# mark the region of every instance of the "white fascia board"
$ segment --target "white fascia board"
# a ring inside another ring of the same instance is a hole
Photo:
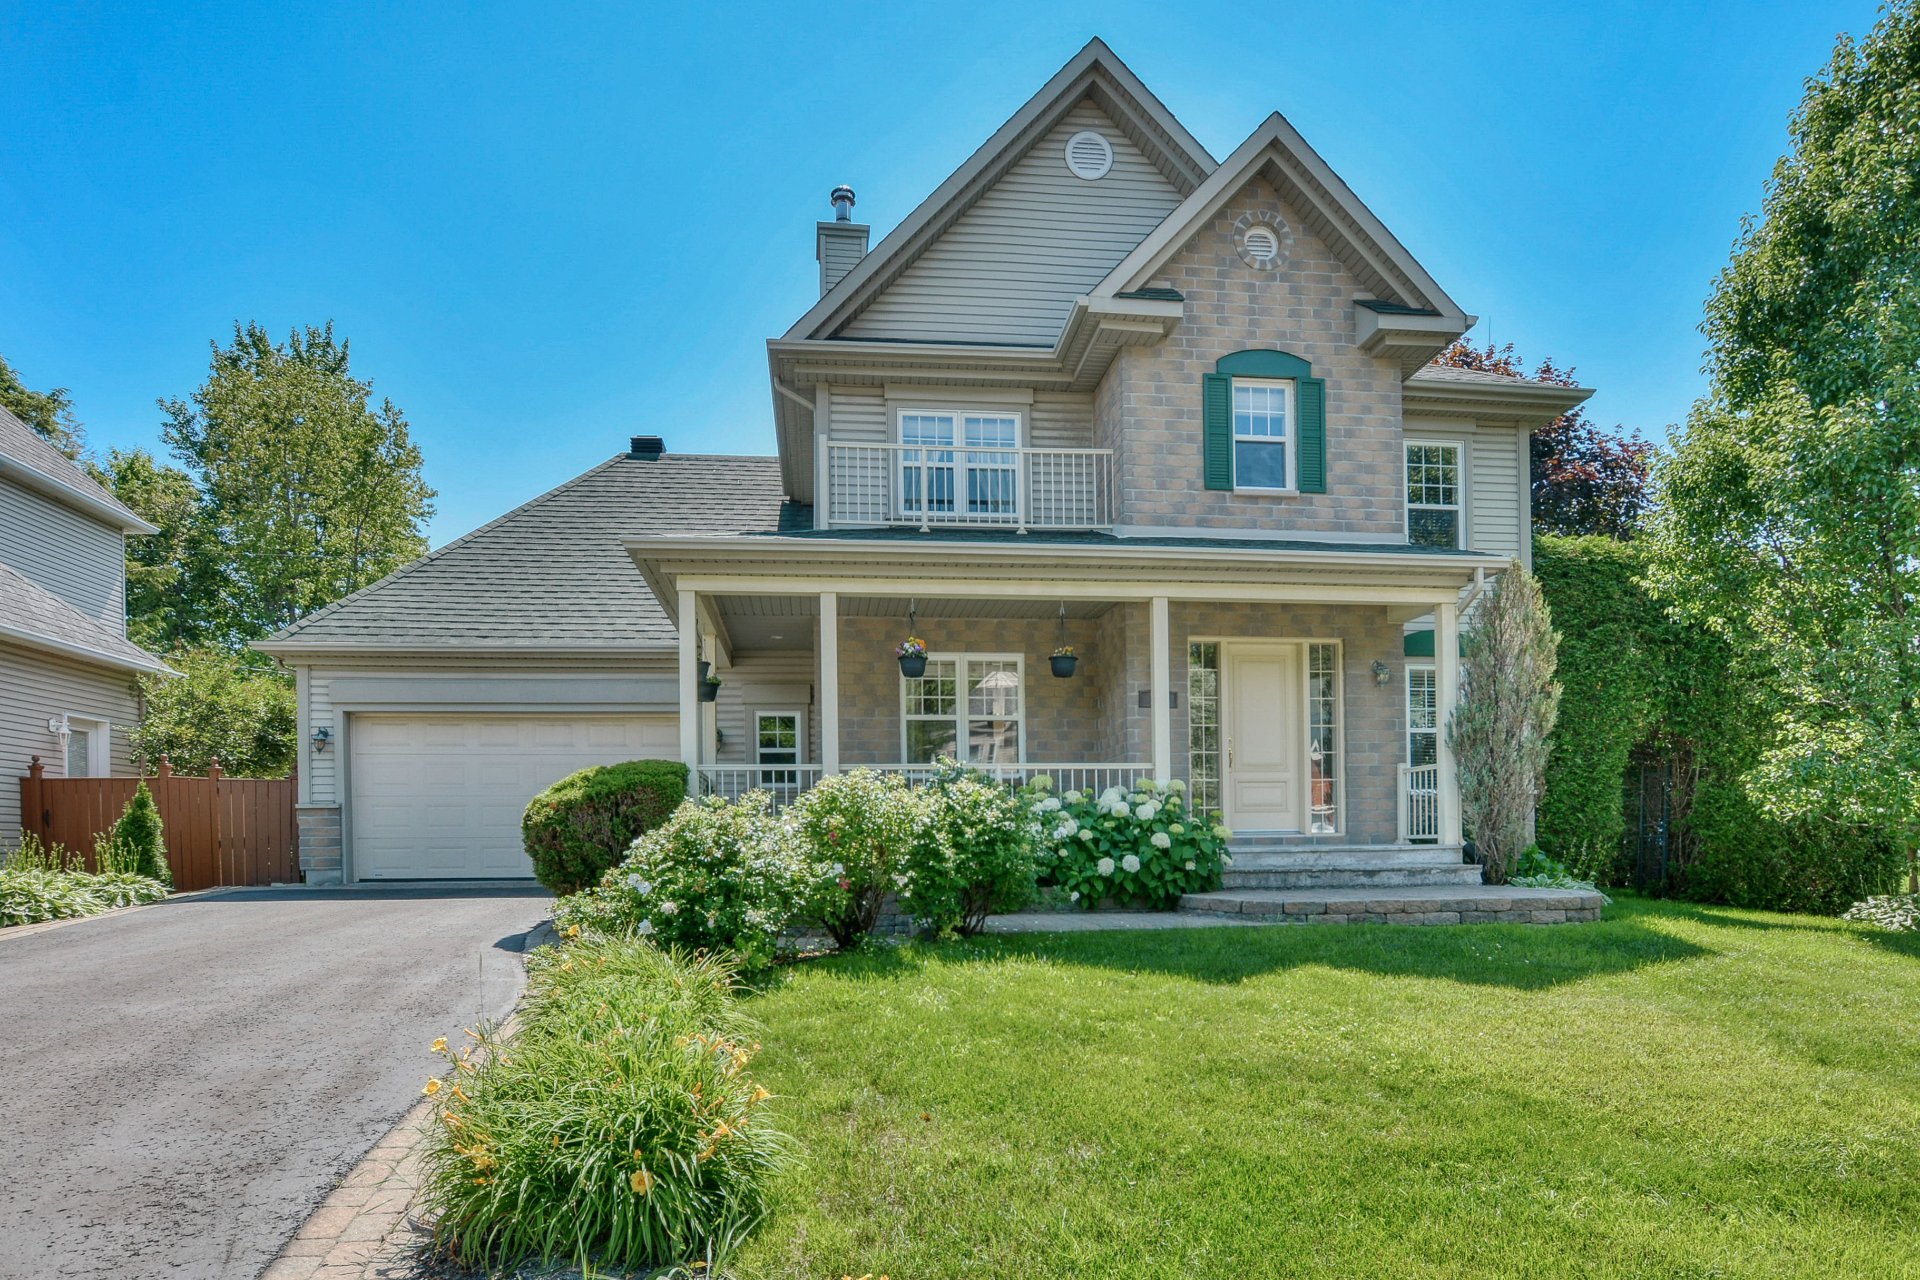
[[[24,486],[80,511],[103,523],[127,533],[141,535],[157,534],[159,529],[116,501],[109,501],[51,477],[17,457],[0,452],[0,469]]]
[[[337,641],[315,641],[311,642],[264,640],[253,642],[249,647],[292,664],[309,665],[329,661],[353,661],[358,659],[403,660],[411,658],[455,663],[463,658],[515,658],[569,660],[648,658],[673,652],[673,642],[647,645],[556,646],[530,645],[470,645],[451,638],[433,647],[414,642],[394,644],[371,642],[354,644]]]
[[[51,637],[26,629],[0,624],[0,637],[23,646],[76,658],[117,669],[157,675],[174,676],[180,674],[156,658],[138,659]]]
[[[1557,386],[1532,382],[1517,382],[1511,387],[1493,383],[1447,383],[1421,380],[1416,376],[1403,383],[1402,400],[1403,412],[1437,411],[1450,414],[1514,420],[1540,425],[1573,409],[1594,395],[1594,388]]]

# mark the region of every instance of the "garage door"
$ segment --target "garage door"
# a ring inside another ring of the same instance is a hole
[[[678,758],[676,719],[671,716],[354,715],[350,726],[352,862],[359,879],[530,877],[533,871],[521,845],[520,820],[528,800],[554,781],[587,766],[643,758]]]

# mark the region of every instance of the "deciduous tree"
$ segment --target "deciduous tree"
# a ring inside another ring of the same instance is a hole
[[[1537,532],[1561,535],[1595,534],[1622,539],[1632,537],[1646,508],[1651,446],[1636,433],[1602,429],[1589,420],[1582,405],[1531,433],[1530,459],[1533,523]],[[1514,345],[1477,347],[1459,340],[1433,363],[1570,386],[1577,385],[1571,368],[1558,367],[1551,358],[1544,359],[1529,373],[1514,353]]]
[[[79,458],[85,451],[84,431],[73,412],[69,392],[64,388],[55,388],[41,393],[29,389],[4,356],[0,356],[0,407],[9,411],[71,458]]]
[[[1811,81],[1790,126],[1792,150],[1775,166],[1760,219],[1748,221],[1707,308],[1712,390],[1695,408],[1671,458],[1657,468],[1654,584],[1676,610],[1726,635],[1755,665],[1756,715],[1772,716],[1780,732],[1749,780],[1757,801],[1777,815],[1874,823],[1914,845],[1920,834],[1920,13],[1907,1],[1891,5],[1864,41],[1842,38],[1823,75]],[[1920,891],[1910,856],[1909,890]]]

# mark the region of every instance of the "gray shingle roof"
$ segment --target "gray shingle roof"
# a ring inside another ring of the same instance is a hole
[[[1565,389],[1562,384],[1509,376],[1486,371],[1430,364],[1422,367],[1409,377],[1409,382],[1448,383]]]
[[[72,493],[74,498],[109,510],[122,516],[135,527],[146,528],[150,526],[49,442],[6,409],[0,407],[0,453],[11,458],[45,482]]]
[[[166,670],[162,661],[6,565],[0,563],[0,632],[26,641],[46,643],[59,650],[96,656],[113,666],[156,671]]]
[[[650,462],[620,455],[268,638],[268,648],[284,641],[311,647],[433,649],[447,647],[572,650],[671,647],[677,634],[624,549],[624,540],[651,535],[768,532],[811,525],[810,509],[785,503],[776,458],[668,454]]]

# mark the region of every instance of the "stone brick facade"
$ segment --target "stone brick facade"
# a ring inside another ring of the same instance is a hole
[[[1396,362],[1369,356],[1354,344],[1353,300],[1369,292],[1264,181],[1252,181],[1151,280],[1152,286],[1177,288],[1186,298],[1183,320],[1164,343],[1123,350],[1095,395],[1095,445],[1116,450],[1120,523],[1136,526],[1190,528],[1228,536],[1235,530],[1282,531],[1321,536],[1404,537],[1401,374]],[[1204,489],[1202,466],[1202,379],[1225,354],[1248,349],[1278,349],[1303,357],[1326,382],[1327,493],[1323,494],[1242,494]],[[1277,270],[1252,267],[1241,255],[1236,223],[1261,210],[1277,216],[1292,233]]]
[[[340,807],[333,805],[299,805],[296,810],[300,863],[305,883],[312,885],[338,884],[343,882],[342,839],[342,820]]]
[[[1342,697],[1339,715],[1345,817],[1340,842],[1387,843],[1397,838],[1398,767],[1405,759],[1405,679],[1400,624],[1378,607],[1175,601],[1170,605],[1171,687],[1178,699],[1171,718],[1175,776],[1188,776],[1188,646],[1191,639],[1286,639],[1338,641],[1342,648]],[[1019,653],[1025,655],[1026,759],[1044,763],[1147,762],[1152,758],[1152,712],[1140,699],[1151,686],[1150,607],[1141,603],[1116,604],[1098,619],[1068,622],[1068,640],[1082,655],[1075,678],[1057,679],[1048,674],[1047,656],[1057,642],[1057,623],[1037,620],[921,620],[922,635],[934,652]],[[840,627],[842,761],[847,766],[899,762],[902,753],[900,683],[893,647],[904,634],[904,622],[884,619],[845,618]],[[1388,664],[1389,682],[1378,686],[1370,671],[1375,660]]]

